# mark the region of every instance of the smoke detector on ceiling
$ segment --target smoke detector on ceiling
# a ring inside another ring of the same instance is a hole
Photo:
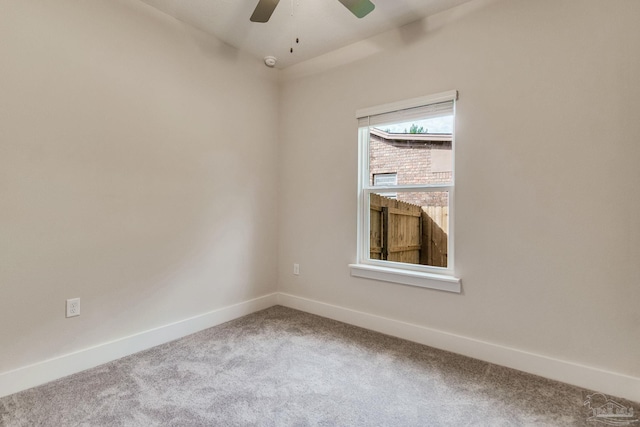
[[[277,61],[277,58],[273,56],[266,56],[264,59],[264,61],[265,65],[271,68],[273,68],[275,65]]]

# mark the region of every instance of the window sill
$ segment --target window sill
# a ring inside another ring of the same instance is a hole
[[[396,283],[457,293],[461,293],[461,279],[456,277],[442,274],[429,273],[393,268],[376,266],[365,264],[350,264],[351,276]]]

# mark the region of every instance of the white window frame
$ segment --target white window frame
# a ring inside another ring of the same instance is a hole
[[[454,254],[455,148],[455,129],[452,136],[452,183],[432,185],[427,184],[413,185],[375,186],[370,182],[369,165],[369,147],[370,141],[369,126],[359,126],[358,135],[359,144],[358,153],[359,164],[358,179],[358,243],[357,264],[349,264],[352,276],[459,293],[461,292],[461,281],[454,273]],[[369,195],[373,193],[402,191],[421,192],[448,192],[449,218],[447,268],[371,259],[369,249],[370,242],[369,233]],[[455,128],[455,106],[458,95],[456,90],[358,110],[355,117],[360,120],[377,115],[403,111],[412,108],[452,101],[454,114],[454,130]]]

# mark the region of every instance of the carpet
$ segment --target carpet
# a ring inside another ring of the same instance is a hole
[[[588,392],[579,388],[363,329],[288,308],[276,306],[68,377],[0,399],[0,426],[378,426],[544,426],[595,425],[587,421],[588,413],[583,404]]]

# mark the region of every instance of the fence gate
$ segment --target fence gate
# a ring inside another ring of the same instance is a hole
[[[417,205],[392,199],[376,194],[370,194],[370,258],[375,259],[443,267],[447,267],[447,234],[440,226],[447,228],[448,216],[448,209],[444,207],[433,207],[423,208]]]
[[[387,198],[376,194],[370,194],[370,258],[416,264],[420,264],[420,253],[422,245],[422,221],[421,216],[422,210],[420,206]]]

